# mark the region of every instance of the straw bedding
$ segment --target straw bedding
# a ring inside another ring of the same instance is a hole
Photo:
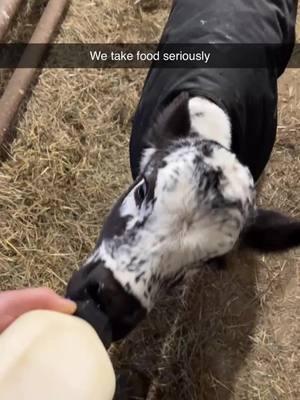
[[[145,76],[146,70],[43,70],[34,86],[30,97],[20,111],[16,125],[17,138],[12,147],[11,157],[0,168],[0,290],[45,285],[63,293],[67,280],[93,247],[104,216],[115,199],[130,180],[128,149],[130,123]],[[163,299],[150,316],[127,340],[111,349],[115,365],[136,367],[148,375],[152,382],[148,399],[172,400],[226,399],[295,400],[300,398],[299,375],[300,370],[299,351],[299,272],[300,254],[298,250],[275,256],[258,256],[251,253],[235,254],[230,257],[228,271],[202,271],[196,279]],[[57,42],[150,42],[158,39],[169,9],[170,1],[140,1],[136,6],[132,0],[98,1],[73,0],[57,38]],[[259,202],[265,206],[272,207],[299,217],[300,213],[300,79],[300,70],[287,70],[280,82],[279,126],[277,143],[261,186]],[[45,2],[32,0],[22,10],[9,35],[9,39],[25,39],[29,37]],[[0,82],[2,91],[10,71],[0,71]]]

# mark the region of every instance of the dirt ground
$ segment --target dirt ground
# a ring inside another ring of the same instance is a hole
[[[11,158],[0,167],[0,290],[45,285],[63,293],[67,281],[74,269],[78,268],[95,243],[103,218],[112,203],[130,180],[128,145],[131,118],[135,110],[146,70],[43,70],[26,105],[21,110],[16,127],[18,138],[13,145]],[[290,400],[300,399],[300,314],[299,264],[300,250],[274,256],[260,256],[250,253],[232,254],[226,271],[200,271],[197,279],[163,299],[150,316],[129,338],[112,349],[112,356],[116,366],[134,366],[150,376],[152,383],[147,400],[211,400],[215,399]],[[158,39],[169,9],[170,0],[145,0],[136,5],[133,0],[73,0],[56,40],[60,42],[150,42]],[[278,138],[259,196],[259,203],[300,217],[300,70],[286,70],[278,85],[280,96]],[[9,39],[25,39],[29,37],[44,2],[31,0],[9,34]],[[8,75],[7,71],[0,71],[0,87],[4,87]]]

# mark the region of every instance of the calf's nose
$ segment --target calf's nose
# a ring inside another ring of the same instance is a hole
[[[146,315],[146,310],[134,296],[126,292],[120,284],[114,277],[112,272],[101,263],[99,264],[87,265],[79,271],[74,273],[69,282],[67,287],[66,296],[78,303],[77,315],[87,321],[95,328],[103,342],[109,345],[111,341],[115,341],[123,338],[129,334]]]

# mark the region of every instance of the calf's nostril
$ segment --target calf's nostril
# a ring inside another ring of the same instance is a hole
[[[95,282],[92,282],[88,283],[86,290],[89,297],[97,304],[99,303],[99,297],[100,292],[99,283]]]
[[[111,312],[110,308],[112,305],[112,300],[110,292],[106,287],[105,289],[105,285],[106,284],[93,281],[88,284],[86,290],[88,295],[93,301],[97,307],[98,308],[105,313],[109,313]]]
[[[81,271],[77,271],[75,272],[74,272],[68,283],[66,290],[66,297],[74,301],[81,301],[85,300],[87,296],[86,287],[86,280],[83,276]]]

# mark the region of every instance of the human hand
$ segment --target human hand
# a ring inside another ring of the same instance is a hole
[[[34,310],[50,310],[72,315],[76,310],[76,304],[72,301],[63,298],[50,289],[46,288],[29,288],[27,289],[22,289],[18,290],[6,291],[0,293],[0,333],[4,330],[16,319],[24,313]]]

